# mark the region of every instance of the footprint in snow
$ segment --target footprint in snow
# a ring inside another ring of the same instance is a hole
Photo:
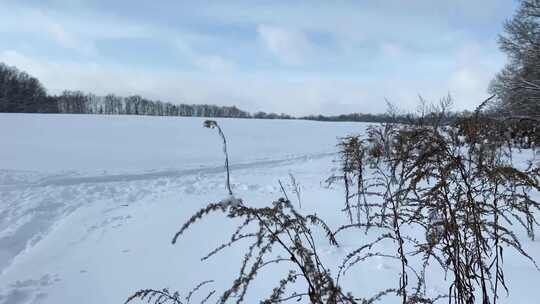
[[[47,293],[42,290],[57,282],[61,281],[58,275],[45,274],[39,279],[18,280],[7,287],[6,290],[0,290],[0,302],[3,303],[17,304],[30,303],[37,303],[47,297]]]

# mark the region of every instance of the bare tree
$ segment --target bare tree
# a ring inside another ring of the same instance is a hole
[[[505,23],[504,28],[504,33],[500,36],[499,43],[501,50],[507,54],[509,61],[505,68],[495,77],[490,86],[490,92],[496,94],[499,98],[500,103],[497,107],[498,111],[504,110],[506,115],[532,116],[538,119],[540,116],[540,0],[521,0],[520,6],[517,12],[513,18]]]

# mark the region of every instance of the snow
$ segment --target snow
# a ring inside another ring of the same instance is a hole
[[[162,170],[173,170],[215,165],[223,163],[221,142],[216,132],[203,128],[204,118],[178,117],[150,117],[111,115],[66,115],[4,114],[0,113],[0,122],[2,145],[9,148],[0,150],[0,167],[6,169],[48,172],[69,171],[99,173],[134,172]],[[351,123],[325,123],[304,121],[241,119],[219,119],[219,123],[227,137],[231,162],[237,164],[265,160],[283,160],[287,158],[310,156],[320,156],[333,151],[336,143],[336,136],[342,136],[359,130],[359,124]]]
[[[235,227],[229,218],[213,215],[197,224],[172,246],[171,239],[185,221],[197,210],[210,202],[242,203],[246,205],[265,206],[281,195],[280,180],[294,203],[296,195],[290,181],[290,173],[301,186],[302,212],[317,214],[335,228],[344,222],[347,216],[339,211],[343,205],[343,189],[325,187],[324,181],[335,165],[336,137],[364,131],[366,124],[271,120],[216,119],[227,137],[234,197],[229,197],[225,185],[221,141],[216,132],[202,127],[203,118],[68,115],[0,114],[0,303],[12,304],[27,303],[122,303],[132,293],[141,288],[169,288],[185,294],[201,281],[212,279],[214,283],[202,287],[220,290],[231,282],[243,254],[241,246],[234,246],[204,262],[199,259],[229,238]],[[394,286],[398,281],[399,265],[384,259],[375,259],[350,270],[345,277],[345,288],[361,296],[368,296],[382,289]],[[506,250],[504,262],[510,293],[508,297],[503,294],[500,303],[537,303],[536,287],[540,286],[540,273],[525,259]],[[324,241],[319,254],[333,266],[370,236],[354,232],[340,237],[341,248],[330,247]],[[269,295],[283,273],[276,269],[264,273],[250,291],[246,303],[257,303],[256,299]],[[528,239],[525,232],[519,230],[518,235],[534,259],[540,260],[540,242]],[[442,273],[432,272],[428,292],[445,292],[447,284]],[[381,303],[400,303],[397,298],[387,297]]]

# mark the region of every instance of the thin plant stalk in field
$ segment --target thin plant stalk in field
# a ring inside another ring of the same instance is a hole
[[[216,129],[217,129],[218,132],[223,142],[223,151],[225,158],[226,180],[226,186],[230,196],[234,195],[233,194],[230,183],[230,177],[229,160],[227,148],[227,141],[225,136],[221,128],[217,122],[213,120],[206,120],[203,125],[205,128]]]

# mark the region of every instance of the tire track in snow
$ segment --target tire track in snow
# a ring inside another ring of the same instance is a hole
[[[154,172],[127,174],[118,174],[95,176],[71,177],[61,177],[45,178],[33,183],[21,183],[13,185],[0,185],[0,190],[12,190],[20,188],[35,187],[58,186],[69,186],[87,183],[99,183],[126,182],[164,178],[173,178],[182,177],[199,174],[216,174],[224,171],[224,166],[217,166],[215,167],[209,167],[174,170],[166,170]],[[251,162],[230,165],[230,170],[239,170],[264,167],[276,166],[280,166],[301,161],[306,161],[312,159],[318,159],[330,156],[335,155],[335,152],[307,154],[281,159],[263,160]]]
[[[126,202],[131,203],[157,191],[155,183],[141,188],[141,184],[151,181],[163,179],[170,180],[181,179],[196,175],[211,175],[225,172],[223,166],[178,170],[167,170],[143,173],[94,176],[64,176],[57,174],[37,179],[30,183],[24,176],[19,180],[14,178],[10,184],[0,185],[0,200],[5,200],[4,205],[0,207],[0,275],[7,269],[18,255],[30,249],[47,236],[55,222],[68,216],[82,206],[103,199],[111,199],[117,203],[111,203],[111,208],[117,208]],[[328,152],[324,153],[305,154],[287,158],[257,161],[231,165],[231,170],[244,170],[284,166],[306,161],[325,158],[336,154]],[[17,171],[9,172],[16,177]]]

